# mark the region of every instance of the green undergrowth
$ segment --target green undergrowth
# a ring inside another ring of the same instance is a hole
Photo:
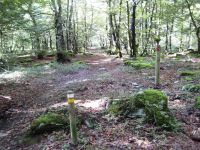
[[[182,90],[185,91],[196,93],[200,93],[200,84],[195,84],[197,85],[192,84],[188,84],[184,86],[183,85]]]
[[[191,77],[186,76],[184,79],[184,80],[189,81],[193,81],[193,78]]]
[[[190,53],[189,54],[189,55],[196,58],[200,58],[200,54],[197,52],[192,52]]]
[[[179,74],[181,76],[194,76],[198,73],[195,71],[191,71],[188,70],[184,71],[180,71]]]
[[[198,96],[194,99],[196,100],[194,107],[198,109],[200,109],[200,96]]]
[[[56,72],[61,73],[65,73],[63,74],[68,73],[73,73],[78,71],[87,67],[87,66],[84,62],[80,61],[77,61],[69,64],[65,64],[53,63],[49,64],[50,68],[55,69]]]
[[[114,48],[113,49],[109,49],[105,51],[108,55],[116,55],[120,52]]]
[[[69,132],[69,125],[68,116],[60,115],[62,114],[52,113],[48,113],[43,115],[42,115],[34,120],[31,124],[29,133],[31,134],[29,135],[35,135],[51,132],[56,130],[65,129]]]
[[[120,115],[128,117],[130,116],[135,117],[144,117],[145,122],[152,123],[163,128],[163,129],[170,130],[174,130],[178,129],[178,124],[175,118],[173,117],[168,108],[167,102],[167,98],[165,94],[158,90],[151,89],[147,89],[147,90],[142,91],[123,99],[117,100],[112,102],[109,107],[108,110],[109,113],[115,116],[119,116]]]
[[[145,60],[144,58],[140,57],[135,60],[130,59],[124,60],[124,64],[127,66],[130,66],[136,69],[150,69],[154,67],[154,62],[151,60]]]

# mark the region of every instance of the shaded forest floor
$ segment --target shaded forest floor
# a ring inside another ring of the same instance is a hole
[[[186,80],[180,77],[177,71],[181,69],[186,69],[191,68],[195,70],[200,70],[200,63],[199,59],[192,59],[189,61],[185,61],[186,58],[177,59],[165,58],[161,64],[161,79],[162,83],[161,90],[165,92],[169,99],[169,108],[181,124],[182,130],[176,133],[164,131],[150,124],[142,124],[140,119],[135,119],[119,117],[114,118],[108,115],[105,110],[109,99],[118,98],[140,90],[154,87],[154,69],[149,69],[137,70],[124,66],[121,59],[100,54],[86,56],[80,55],[74,58],[73,62],[78,61],[82,61],[87,64],[83,67],[74,71],[66,72],[64,71],[38,70],[39,73],[34,76],[24,76],[18,72],[14,79],[8,78],[1,80],[0,87],[0,96],[11,101],[10,108],[7,112],[7,119],[0,121],[0,150],[9,149],[13,150],[20,149],[69,149],[69,144],[70,136],[63,131],[54,132],[50,134],[43,135],[40,142],[32,145],[27,145],[20,142],[24,133],[26,132],[32,120],[40,114],[50,109],[57,109],[57,107],[66,107],[66,97],[68,89],[75,92],[76,105],[80,110],[91,115],[95,120],[95,128],[91,129],[84,125],[82,125],[78,132],[81,143],[77,149],[168,149],[199,149],[200,143],[191,139],[190,135],[193,130],[200,128],[200,111],[193,109],[195,94],[182,91],[182,86],[191,83],[199,83],[200,77],[196,76],[191,80]],[[41,62],[48,63],[52,59]]]

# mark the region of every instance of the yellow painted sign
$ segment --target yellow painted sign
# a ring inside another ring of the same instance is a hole
[[[68,104],[73,104],[74,102],[74,98],[68,98]]]

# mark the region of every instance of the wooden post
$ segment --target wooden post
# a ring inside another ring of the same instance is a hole
[[[76,121],[76,113],[74,101],[74,93],[72,91],[68,91],[67,98],[67,99],[69,106],[69,113],[70,127],[70,131],[72,143],[73,145],[77,145],[78,143],[77,136]]]
[[[155,87],[158,88],[160,84],[160,51],[161,49],[159,44],[160,40],[160,39],[158,36],[156,39],[155,37],[156,45],[156,57],[155,72]]]

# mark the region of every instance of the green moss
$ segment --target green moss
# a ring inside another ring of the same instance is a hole
[[[196,97],[195,101],[196,99],[195,106],[194,107],[198,109],[200,109],[200,96]]]
[[[192,71],[183,71],[179,73],[181,77],[182,76],[195,76],[196,74],[196,72]]]
[[[148,89],[129,97],[124,100],[119,100],[113,103],[109,106],[109,113],[116,115],[123,115],[127,116],[130,114],[138,114],[138,110],[140,110],[140,112],[144,112],[146,114],[139,115],[145,117],[145,121],[156,125],[168,130],[173,130],[177,129],[178,126],[176,120],[170,113],[167,104],[167,98],[165,94],[158,90],[150,89]]]
[[[153,68],[153,64],[148,62],[146,62],[142,59],[144,58],[139,58],[135,60],[125,60],[124,63],[125,65],[130,66],[136,69],[149,69]]]
[[[183,78],[187,81],[192,81],[193,79],[194,78],[188,77]]]
[[[167,107],[167,98],[161,91],[152,89],[148,89],[146,90],[145,90],[136,94],[134,99],[135,101],[136,108],[137,107],[144,107],[148,104],[149,105],[150,103],[150,105],[154,104],[160,107],[161,110],[165,110],[169,109]]]
[[[47,113],[49,114],[42,115],[38,118],[33,121],[30,128],[30,134],[33,135],[44,134],[42,133],[51,132],[55,130],[64,129],[70,130],[69,129],[69,123],[68,118],[66,115],[65,117],[62,115],[54,113]]]
[[[194,84],[190,84],[183,86],[182,90],[185,91],[196,93],[199,93],[200,91],[200,84],[192,85]]]
[[[130,101],[131,97],[128,98],[120,100],[116,100],[112,101],[108,109],[108,112],[113,115],[116,116],[121,115],[125,115],[135,111],[135,109],[133,108],[131,108]]]

